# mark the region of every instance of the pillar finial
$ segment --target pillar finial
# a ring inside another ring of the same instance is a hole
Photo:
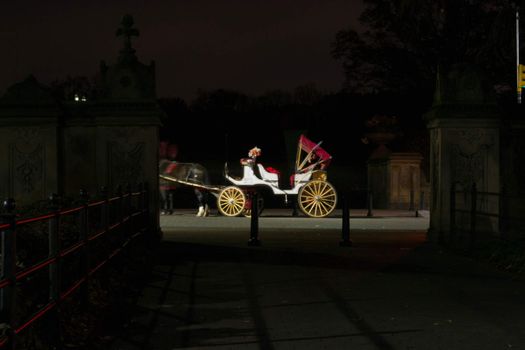
[[[123,37],[124,47],[120,52],[121,54],[121,58],[134,57],[135,50],[132,48],[131,41],[131,37],[137,37],[141,34],[138,29],[134,27],[134,19],[129,13],[123,16],[121,21],[120,28],[117,29],[116,34],[117,37]]]

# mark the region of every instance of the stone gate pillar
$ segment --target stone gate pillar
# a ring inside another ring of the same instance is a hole
[[[49,88],[39,83],[34,76],[30,75],[27,79],[10,87],[0,99],[0,161],[0,196],[4,199],[8,197],[15,198],[18,204],[26,204],[47,198],[50,193],[61,193],[62,176],[59,172],[60,160],[58,153],[60,146],[60,124],[62,113]]]
[[[159,200],[158,196],[159,180],[158,174],[159,158],[158,152],[160,119],[163,113],[157,102],[155,83],[155,63],[145,64],[139,61],[131,44],[131,36],[138,36],[139,32],[134,26],[133,18],[127,14],[122,20],[121,26],[117,32],[123,39],[123,47],[119,52],[117,61],[113,64],[101,63],[100,68],[98,95],[92,102],[86,105],[85,112],[90,118],[86,120],[85,115],[77,113],[74,119],[77,124],[70,122],[70,127],[64,137],[66,168],[66,178],[71,181],[66,185],[72,189],[79,186],[81,182],[107,186],[109,191],[114,193],[117,187],[145,183],[149,186],[148,201],[150,212],[150,226],[159,229]],[[93,161],[87,164],[83,177],[74,164],[82,163],[82,158],[89,154],[93,156]],[[73,152],[80,138],[84,138],[88,151]],[[83,181],[78,181],[79,174]]]
[[[479,192],[500,192],[500,146],[499,135],[500,119],[492,90],[484,85],[480,73],[469,67],[455,66],[448,70],[438,73],[436,91],[432,108],[424,115],[430,134],[430,179],[431,183],[430,226],[428,233],[428,240],[445,243],[450,241],[450,212],[451,188],[454,183],[457,189],[470,190],[474,182]],[[478,204],[478,209],[491,212],[497,212],[498,205],[497,198],[493,197]],[[489,229],[497,230],[497,224],[489,223]]]

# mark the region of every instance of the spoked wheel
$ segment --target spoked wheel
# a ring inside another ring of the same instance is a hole
[[[260,216],[264,208],[264,201],[263,197],[259,195],[257,199],[258,211],[258,216]],[[252,210],[251,201],[250,199],[249,201],[247,201],[245,209],[243,213],[244,216],[247,217],[251,217]]]
[[[246,197],[243,191],[238,187],[234,186],[230,186],[221,190],[218,197],[217,202],[217,206],[221,214],[232,217],[240,215],[244,211],[246,203]]]
[[[329,215],[335,209],[337,201],[337,195],[335,189],[329,182],[315,180],[307,183],[299,190],[298,197],[298,203],[300,208],[303,213],[311,217],[324,217]]]

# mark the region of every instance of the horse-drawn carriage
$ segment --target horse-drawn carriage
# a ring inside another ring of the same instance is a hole
[[[217,197],[217,207],[220,213],[227,216],[251,215],[251,201],[254,193],[257,193],[257,188],[264,187],[270,188],[273,194],[285,196],[285,201],[290,196],[297,196],[297,203],[300,210],[306,215],[312,217],[326,217],[335,209],[337,202],[337,196],[335,188],[328,182],[326,169],[332,158],[321,146],[321,142],[316,144],[301,134],[299,139],[294,173],[290,176],[290,188],[286,189],[281,188],[279,178],[280,174],[272,168],[266,168],[261,164],[257,162],[257,158],[262,152],[256,147],[249,151],[249,158],[242,158],[240,162],[242,167],[242,177],[230,176],[226,166],[225,177],[232,185],[228,186],[212,186],[198,180],[189,173],[183,177],[172,174],[161,174],[160,177],[166,180],[173,181],[208,191]]]

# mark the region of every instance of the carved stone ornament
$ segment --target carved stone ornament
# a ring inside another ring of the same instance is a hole
[[[145,146],[144,143],[137,143],[129,147],[125,147],[122,145],[115,143],[110,143],[110,157],[111,181],[115,186],[119,185],[134,184],[141,181],[144,177],[142,165],[144,161],[144,150]]]
[[[38,128],[23,127],[21,128],[14,128],[14,133],[16,136],[16,141],[19,145],[21,143],[25,144],[29,144],[33,143],[40,138],[40,129]]]
[[[455,132],[455,138],[459,142],[451,146],[452,154],[452,179],[461,185],[463,189],[468,190],[475,181],[479,186],[485,183],[487,157],[488,151],[494,144],[494,137],[482,129],[469,129],[467,130],[459,130]]]
[[[40,144],[31,151],[28,152],[20,151],[16,145],[11,146],[11,155],[12,183],[14,184],[15,192],[21,191],[24,194],[31,194],[36,188],[38,183],[42,181],[43,177],[44,147]]]

